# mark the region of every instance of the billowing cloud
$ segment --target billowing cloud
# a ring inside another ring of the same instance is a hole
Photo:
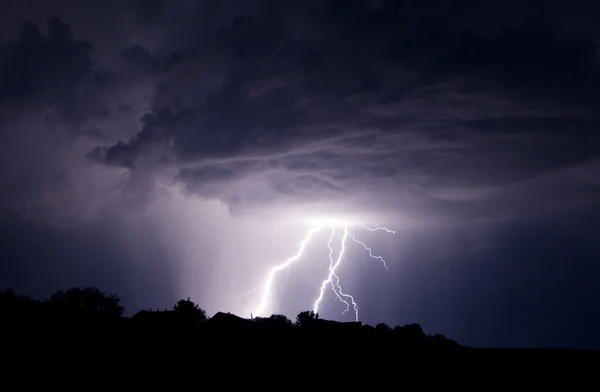
[[[136,166],[176,169],[176,180],[185,183],[190,193],[226,201],[234,211],[275,208],[332,210],[401,219],[495,219],[537,212],[541,197],[556,207],[594,200],[599,179],[593,173],[561,182],[561,172],[596,164],[598,86],[600,81],[594,38],[544,19],[523,18],[509,25],[494,24],[484,29],[478,24],[407,2],[330,2],[316,6],[312,4],[278,7],[267,1],[269,12],[241,6],[205,26],[204,22],[214,9],[203,2],[187,20],[190,35],[203,25],[202,39],[184,41],[171,53],[159,46],[151,53],[138,45],[124,52],[125,59],[156,78],[158,86],[151,112],[142,119],[142,129],[133,139],[95,149],[90,155],[103,162],[136,170]],[[162,35],[181,34],[185,26],[174,29],[163,25]],[[536,186],[542,180],[554,191]]]
[[[45,30],[41,30],[33,22],[23,21],[18,38],[3,43],[0,49],[0,130],[1,139],[0,170],[3,182],[0,198],[5,208],[20,211],[31,217],[41,218],[56,223],[90,218],[98,215],[107,204],[121,203],[127,172],[121,169],[109,169],[100,165],[91,165],[85,154],[98,143],[110,143],[137,132],[140,113],[153,88],[142,85],[134,78],[126,78],[127,70],[109,71],[98,67],[94,47],[90,42],[74,37],[70,25],[56,17],[48,20]]]

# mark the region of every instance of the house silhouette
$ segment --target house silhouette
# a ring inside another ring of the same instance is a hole
[[[141,322],[150,321],[170,321],[177,320],[177,314],[172,310],[165,310],[161,311],[159,310],[155,311],[149,310],[140,310],[131,317],[131,321],[143,321]]]
[[[214,316],[209,319],[205,324],[208,329],[211,329],[223,331],[234,331],[247,330],[253,327],[253,323],[252,320],[246,319],[238,316],[234,314],[221,312],[217,312]]]

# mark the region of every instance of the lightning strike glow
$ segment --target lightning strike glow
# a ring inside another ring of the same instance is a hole
[[[282,284],[280,288],[281,294],[282,297],[284,293],[284,287],[288,280],[291,272],[291,266],[287,268],[287,270],[286,277]]]
[[[333,267],[335,263],[334,264],[333,257],[333,250],[332,243],[335,236],[335,229],[333,228],[332,227],[331,232],[327,246],[329,250],[329,255],[328,255],[330,263],[329,266],[330,272]],[[337,297],[340,301],[346,304],[346,309],[342,314],[349,310],[349,305],[342,297],[339,293],[340,291],[341,293],[341,288],[337,291],[335,286],[332,279],[330,282],[333,290]],[[325,292],[324,291],[324,285],[321,289],[321,293]]]
[[[328,255],[329,263],[329,272],[327,278],[321,282],[319,294],[313,305],[313,311],[317,314],[323,302],[327,286],[330,286],[337,299],[346,305],[342,315],[350,310],[350,304],[353,307],[356,321],[359,321],[359,307],[353,296],[344,292],[341,286],[339,277],[337,272],[345,257],[347,241],[348,237],[368,251],[370,257],[381,261],[385,269],[388,270],[387,264],[383,257],[374,255],[371,249],[364,242],[357,240],[355,236],[349,232],[349,222],[341,219],[320,218],[307,221],[314,225],[306,234],[300,244],[298,252],[281,264],[271,269],[264,284],[241,295],[244,296],[251,294],[261,289],[262,292],[261,301],[257,309],[253,313],[259,316],[264,316],[266,310],[271,302],[272,287],[276,276],[282,270],[287,269],[287,274],[281,286],[281,292],[283,295],[283,287],[288,279],[292,265],[303,256],[308,244],[313,238],[317,232],[321,231],[325,227],[329,227],[331,231],[327,245],[329,251]],[[340,241],[340,251],[334,262],[334,256],[333,241],[336,234],[335,226],[343,226],[343,235]],[[376,227],[369,227],[365,225],[359,225],[363,228],[372,232],[382,230],[388,233],[395,233],[395,231],[372,222]]]
[[[321,230],[321,227],[310,229],[307,234],[300,244],[299,250],[297,254],[288,259],[283,263],[271,269],[271,270],[263,287],[263,291],[262,300],[260,305],[256,312],[257,315],[263,314],[264,310],[268,307],[269,303],[269,298],[271,291],[273,281],[276,274],[281,270],[288,268],[302,256],[308,243],[309,243],[315,233]]]
[[[239,299],[255,293],[257,290],[258,292],[259,287],[258,287],[253,288],[253,289],[236,296],[237,299]]]
[[[371,258],[378,259],[381,261],[385,269],[388,270],[387,264],[385,260],[384,260],[382,256],[376,256],[372,253],[372,249],[368,247],[365,243],[360,241],[356,239],[354,235],[350,234],[350,238],[355,242],[361,245],[368,251]],[[392,232],[394,231],[389,231]]]
[[[380,227],[377,223],[371,222],[374,223],[376,227],[372,228],[367,227],[366,225],[362,225],[363,228],[372,232],[378,231],[379,230],[383,230],[389,233],[395,234],[396,233],[395,231],[383,226]]]
[[[335,285],[332,279],[329,280],[333,291],[337,298],[346,305],[346,310],[342,311],[342,315],[346,313],[349,309],[350,304],[341,297],[347,297],[343,293],[339,284],[339,277],[335,276],[337,279]],[[333,259],[333,249],[332,245],[333,239],[335,235],[335,230],[336,229],[332,228],[329,240],[327,246],[329,250],[329,262],[330,260],[329,269],[331,272],[334,267],[335,263]],[[321,299],[324,294],[325,287],[328,281],[325,281],[322,286],[320,291],[320,295]]]
[[[342,314],[349,310],[349,303],[341,297],[349,298],[355,310],[356,321],[358,321],[358,306],[352,296],[343,292],[339,284],[339,278],[335,272],[341,263],[343,259],[346,247],[346,240],[348,236],[348,230],[347,226],[344,226],[344,233],[341,242],[341,250],[335,263],[330,263],[328,278],[322,282],[319,295],[315,302],[313,311],[317,314],[323,300],[326,286],[330,283],[333,290],[336,295],[342,302],[346,304],[346,309]],[[332,229],[331,239],[335,233],[335,229]],[[331,257],[332,251],[330,254],[330,260],[333,261]],[[337,282],[334,285],[333,279]]]

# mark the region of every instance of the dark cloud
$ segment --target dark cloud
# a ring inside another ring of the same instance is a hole
[[[76,125],[89,116],[106,116],[107,109],[100,103],[90,99],[90,90],[97,88],[92,77],[93,63],[93,50],[90,42],[74,39],[69,25],[58,18],[53,18],[48,21],[45,35],[40,31],[36,25],[30,22],[23,22],[19,39],[2,45],[0,49],[1,66],[0,77],[0,102],[4,105],[9,104],[13,105],[34,104],[54,109],[59,117],[72,125]]]
[[[3,184],[0,195],[4,210],[17,210],[37,219],[65,222],[70,219],[95,216],[107,205],[119,199],[119,184],[123,182],[122,170],[109,172],[104,168],[90,165],[84,154],[98,143],[112,143],[137,131],[140,103],[144,103],[152,88],[140,84],[130,71],[124,68],[104,69],[100,67],[95,48],[88,40],[77,38],[68,23],[57,17],[49,17],[43,30],[32,22],[23,21],[18,36],[0,44],[0,174]],[[112,193],[116,198],[106,197]]]
[[[519,17],[507,22],[488,14],[486,26],[469,14],[458,16],[449,5],[435,2],[436,8],[411,2],[332,1],[320,6],[296,3],[282,8],[266,1],[249,8],[242,6],[219,18],[218,28],[195,43],[186,42],[171,53],[158,46],[152,54],[138,46],[128,49],[126,58],[148,72],[161,74],[152,114],[144,117],[141,132],[129,141],[96,149],[91,155],[105,163],[134,168],[138,159],[181,169],[178,179],[185,182],[192,192],[243,204],[289,202],[348,200],[348,207],[368,208],[388,213],[395,209],[411,210],[418,214],[493,215],[494,203],[488,196],[544,175],[596,159],[599,72],[594,35],[557,22],[551,14],[536,17],[524,7]],[[204,3],[196,9],[190,34],[210,16]],[[211,56],[220,66],[192,68]],[[519,194],[531,204],[540,196]],[[589,178],[580,188],[597,183],[598,178]],[[187,62],[169,62],[176,53]],[[522,207],[529,211],[536,206],[522,201]],[[162,26],[164,36],[173,32],[170,27]],[[478,8],[471,2],[465,2],[466,9]],[[152,7],[169,7],[156,1]],[[399,206],[387,208],[394,199]],[[469,206],[458,202],[469,198]]]

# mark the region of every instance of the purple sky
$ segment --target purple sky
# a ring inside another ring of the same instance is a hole
[[[94,285],[120,295],[129,315],[143,308],[169,308],[180,298],[190,297],[211,314],[221,309],[247,316],[259,298],[237,296],[263,283],[270,268],[294,254],[306,230],[304,221],[324,217],[383,223],[397,231],[394,235],[353,228],[352,232],[387,260],[388,270],[351,242],[339,274],[345,290],[356,297],[364,323],[420,323],[427,332],[440,333],[463,344],[493,346],[600,347],[600,250],[597,220],[600,216],[600,82],[598,9],[594,1],[528,1],[478,1],[276,0],[66,1],[14,0],[0,18],[0,246],[0,285],[40,298],[70,286]],[[281,296],[278,283],[270,311],[293,316],[311,307],[327,269],[327,230],[317,236],[292,271]],[[352,320],[329,291],[322,307],[323,318]]]

